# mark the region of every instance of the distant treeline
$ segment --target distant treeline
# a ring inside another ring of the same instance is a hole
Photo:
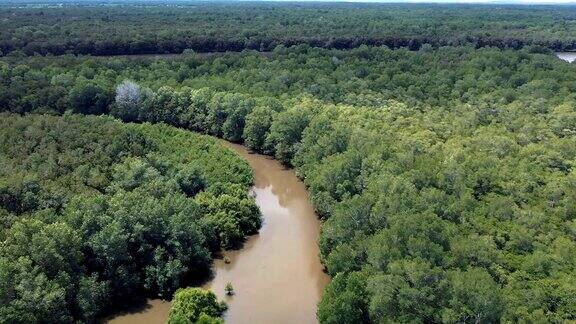
[[[279,45],[289,46],[301,44],[324,48],[349,49],[362,45],[379,46],[383,45],[393,48],[405,47],[415,50],[427,44],[435,47],[449,45],[471,45],[478,48],[488,46],[517,49],[531,44],[559,51],[576,49],[576,7],[571,6],[451,5],[412,4],[303,4],[257,3],[229,4],[183,3],[178,6],[165,6],[159,5],[141,6],[11,7],[5,6],[0,13],[0,50],[3,55],[50,55],[75,54],[112,55],[180,53],[187,49],[199,52],[216,52],[250,50],[270,51]]]

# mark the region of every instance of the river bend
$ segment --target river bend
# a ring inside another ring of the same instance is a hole
[[[214,290],[218,297],[228,303],[229,308],[225,315],[225,321],[232,324],[265,323],[281,324],[286,323],[316,323],[316,308],[324,288],[329,280],[320,263],[317,243],[320,224],[309,199],[305,186],[296,176],[293,170],[285,168],[278,162],[267,156],[249,153],[247,149],[240,145],[223,142],[249,162],[254,174],[254,185],[252,189],[257,203],[263,215],[263,224],[259,234],[249,237],[242,249],[224,252],[231,262],[227,264],[221,259],[214,260],[214,278],[203,287]],[[125,324],[140,324],[165,322],[168,316],[169,303],[151,299],[145,308],[140,311],[115,317],[108,323]],[[235,295],[230,297],[225,295],[224,286],[229,282],[233,284]]]

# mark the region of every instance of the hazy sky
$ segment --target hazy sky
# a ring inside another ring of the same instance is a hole
[[[532,4],[576,4],[576,0],[275,0],[278,1],[313,1],[336,2],[340,1],[347,2],[369,2],[388,3],[392,2],[397,3],[497,3]],[[276,1],[274,0],[264,0],[267,1]]]
[[[506,3],[529,4],[576,4],[576,0],[386,0],[341,0],[339,1],[352,2],[387,2],[410,3],[421,3],[419,2],[428,3]],[[324,0],[329,1],[331,0]]]

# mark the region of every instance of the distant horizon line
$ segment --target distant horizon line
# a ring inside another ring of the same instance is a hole
[[[576,5],[576,0],[569,0],[567,1],[561,0],[466,0],[0,0],[0,4],[4,5],[9,4],[33,4],[37,5],[48,4],[52,5],[59,4],[82,4],[86,3],[103,4],[109,3],[113,4],[130,3],[156,3],[160,4],[181,3],[225,3],[258,2],[263,3],[267,2],[284,3],[341,3],[392,4],[459,4],[502,5],[556,5],[565,6]]]

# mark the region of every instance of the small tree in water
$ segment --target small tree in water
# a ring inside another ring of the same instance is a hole
[[[234,289],[231,283],[232,282],[228,282],[225,287],[225,290],[226,294],[230,296],[234,294]]]
[[[175,294],[172,303],[168,320],[168,324],[203,323],[208,323],[212,324],[217,323],[221,323],[220,317],[227,307],[225,303],[217,301],[216,295],[211,291],[200,288],[191,288],[178,289]]]

